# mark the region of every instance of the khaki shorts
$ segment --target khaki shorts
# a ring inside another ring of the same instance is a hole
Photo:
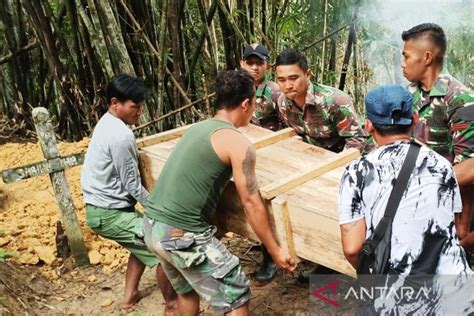
[[[198,234],[184,231],[160,222],[150,219],[144,216],[144,228],[145,242],[149,249],[159,257],[161,264],[173,287],[178,294],[184,294],[194,290],[213,308],[215,313],[226,313],[238,308],[249,301],[251,295],[250,284],[240,266],[238,258],[230,253],[220,241],[212,235],[216,232],[214,227],[203,233]]]
[[[147,249],[145,245],[140,245],[137,236],[142,235],[143,219],[143,215],[133,208],[132,211],[124,211],[111,209],[107,209],[87,204],[86,207],[86,223],[94,232],[101,236],[115,241],[131,252],[143,263],[147,266],[150,267],[156,266],[159,262],[158,258]]]

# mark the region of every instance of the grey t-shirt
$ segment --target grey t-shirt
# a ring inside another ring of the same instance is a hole
[[[137,201],[144,206],[148,197],[148,191],[142,186],[138,166],[138,153],[135,138],[129,127],[120,119],[107,112],[99,121],[95,128],[86,154],[81,176],[81,184],[85,201],[86,203],[105,208],[123,208],[135,205]]]

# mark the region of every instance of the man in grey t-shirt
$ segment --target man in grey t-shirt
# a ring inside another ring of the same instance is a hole
[[[124,308],[131,308],[142,298],[142,294],[138,291],[138,284],[146,266],[152,267],[158,265],[156,272],[159,285],[166,302],[166,311],[173,311],[176,305],[176,294],[171,285],[157,259],[139,240],[143,223],[142,216],[135,208],[136,201],[145,206],[149,192],[142,186],[138,166],[138,153],[134,136],[128,125],[136,124],[140,115],[148,90],[140,79],[123,74],[114,77],[107,87],[107,101],[109,105],[108,112],[102,116],[95,128],[86,154],[81,177],[81,184],[86,205],[86,217],[87,225],[95,232],[101,236],[115,241],[130,251],[125,280],[125,295],[123,303]]]

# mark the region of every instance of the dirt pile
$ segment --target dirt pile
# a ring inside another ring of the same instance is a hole
[[[56,223],[60,218],[60,212],[55,199],[50,181],[49,176],[41,176],[9,184],[0,182],[0,246],[7,251],[14,261],[23,264],[35,265],[40,264],[43,275],[53,280],[60,277],[52,267],[57,263],[55,238],[56,232]],[[97,236],[85,226],[85,209],[80,186],[80,179],[81,165],[65,171],[79,220],[84,233],[84,238],[92,263],[101,264],[105,272],[117,269],[125,263],[128,257],[127,252],[113,242],[109,241]],[[9,143],[0,146],[0,170],[24,165],[40,161],[44,159],[39,145],[34,143]],[[85,139],[76,143],[59,143],[61,155],[66,155],[86,151],[89,140]]]

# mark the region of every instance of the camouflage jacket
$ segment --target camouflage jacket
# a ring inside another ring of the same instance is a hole
[[[430,92],[423,91],[418,83],[413,83],[408,86],[408,90],[413,94],[414,102],[413,108],[419,112],[420,118],[419,122],[415,128],[414,135],[417,140],[425,144],[446,158],[452,163],[457,163],[474,156],[474,94],[468,90],[465,86],[453,77],[442,71]]]
[[[271,130],[276,131],[282,128],[283,125],[280,119],[277,105],[278,99],[280,95],[280,90],[278,86],[275,82],[268,80],[266,76],[265,78],[256,89],[256,107],[252,117],[252,123]]]
[[[305,104],[301,110],[293,101],[281,94],[278,102],[281,118],[287,125],[293,127],[297,133],[303,137],[307,142],[335,152],[339,152],[346,148],[357,148],[362,152],[365,148],[367,139],[366,134],[360,125],[359,117],[354,110],[350,96],[338,89],[323,85],[315,84],[311,84],[307,92]]]

